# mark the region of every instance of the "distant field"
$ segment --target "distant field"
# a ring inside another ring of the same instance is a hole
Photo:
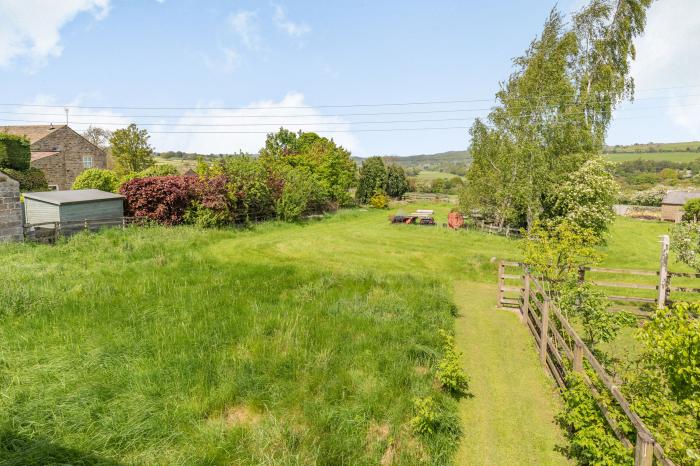
[[[700,147],[700,141],[691,141],[687,142],[667,143],[658,143],[636,144],[628,145],[608,146],[605,148],[605,152],[612,152],[613,149],[617,152],[634,153],[648,153],[665,151],[670,152],[680,152],[689,150],[692,151],[697,151],[698,147]]]
[[[456,177],[457,175],[450,173],[441,172],[437,171],[422,171],[415,177],[417,181],[432,181],[436,179],[450,179]]]
[[[661,161],[684,162],[692,161],[700,158],[700,152],[659,152],[657,153],[631,152],[629,153],[610,153],[604,154],[605,158],[613,162],[621,162],[640,159],[646,160]]]
[[[167,164],[175,166],[179,170],[184,171],[190,168],[195,169],[198,161],[194,160],[170,159],[159,157],[155,157],[156,165],[163,165]]]

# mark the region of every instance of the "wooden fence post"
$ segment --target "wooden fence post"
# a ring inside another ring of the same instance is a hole
[[[635,446],[635,457],[634,466],[652,466],[654,458],[652,439],[647,433],[638,431]]]
[[[662,244],[660,262],[657,307],[660,309],[666,306],[666,302],[668,282],[668,260],[670,243],[670,239],[668,235],[662,235]]]
[[[54,222],[54,243],[58,242],[60,226],[60,222]]]
[[[574,346],[573,357],[573,369],[575,372],[582,373],[583,371],[583,348],[577,341]]]
[[[88,219],[84,219],[84,229],[89,231],[89,224]]]
[[[542,323],[540,338],[540,360],[542,364],[546,366],[546,358],[548,347],[548,330],[549,310],[551,302],[549,297],[545,297],[544,300],[542,310],[542,316],[541,325]]]
[[[521,312],[521,317],[523,324],[527,326],[527,324],[529,317],[530,295],[530,275],[529,270],[525,267],[524,274],[524,294],[522,307]]]
[[[504,261],[499,261],[498,274],[498,305],[500,308],[503,304],[504,291],[505,281],[504,277],[505,271],[505,266]]]

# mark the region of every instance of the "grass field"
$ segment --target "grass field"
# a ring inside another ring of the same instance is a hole
[[[76,237],[56,246],[0,245],[3,307],[0,328],[0,463],[5,464],[355,464],[448,464],[456,447],[447,433],[426,439],[415,436],[408,426],[415,397],[432,395],[447,413],[459,411],[456,404],[438,391],[432,376],[439,353],[438,328],[455,329],[474,397],[459,402],[463,437],[457,453],[457,464],[568,464],[554,448],[564,440],[552,419],[558,407],[553,385],[539,366],[530,336],[514,315],[495,310],[495,257],[518,258],[518,248],[514,240],[472,232],[388,224],[385,211],[346,211],[320,221],[296,225],[269,223],[247,230],[200,231],[189,227],[118,230]],[[620,219],[609,243],[607,265],[655,267],[658,259],[657,235],[669,225]],[[452,205],[441,205],[433,207],[442,220]],[[453,302],[457,304],[458,318],[453,319]]]
[[[632,152],[628,153],[610,153],[604,154],[604,158],[612,162],[622,162],[640,159],[645,160],[657,161],[688,162],[700,159],[700,152],[678,152],[639,153]]]
[[[436,179],[450,179],[456,177],[457,175],[450,173],[441,172],[437,171],[428,171],[424,170],[420,171],[418,175],[414,177],[418,182],[428,182],[432,181]]]

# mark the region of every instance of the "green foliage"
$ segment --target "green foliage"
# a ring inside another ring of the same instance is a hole
[[[442,388],[451,395],[458,399],[469,395],[469,381],[467,376],[462,367],[462,353],[457,350],[454,340],[454,337],[441,329],[440,335],[443,340],[443,356],[441,360],[438,364],[437,378]]]
[[[601,238],[615,218],[614,212],[612,207],[618,196],[619,188],[610,172],[611,164],[596,156],[587,161],[575,172],[568,175],[553,195],[551,214],[555,217],[566,218],[580,227],[591,231]]]
[[[270,182],[268,171],[260,160],[247,156],[234,156],[224,159],[216,170],[220,170],[228,179],[228,194],[234,219],[239,222],[245,222],[273,217],[275,211],[275,197],[282,191],[283,182],[280,178],[279,184]]]
[[[388,196],[395,198],[401,198],[409,189],[408,179],[407,178],[403,168],[397,165],[394,164],[387,166],[387,171],[386,192]]]
[[[589,159],[602,151],[604,139],[615,105],[632,96],[634,87],[629,72],[630,61],[634,58],[633,39],[643,32],[648,8],[653,0],[630,0],[623,2],[608,0],[594,0],[577,13],[567,22],[557,10],[552,11],[540,36],[532,42],[525,54],[514,61],[516,69],[497,94],[499,104],[488,116],[488,124],[478,118],[471,129],[473,161],[468,173],[466,187],[460,197],[463,210],[479,209],[496,223],[531,227],[539,219],[556,217],[551,201],[561,185]]]
[[[140,129],[134,124],[130,124],[127,128],[114,131],[110,137],[111,154],[116,163],[118,172],[125,174],[142,171],[154,165],[154,151],[149,142],[149,136],[146,129]]]
[[[636,192],[628,201],[629,203],[634,205],[649,206],[661,206],[663,198],[664,198],[667,192],[667,189],[663,187],[655,187],[647,190]]]
[[[690,304],[681,302],[676,304],[670,309],[664,309],[656,311],[651,320],[644,325],[640,333],[641,340],[645,345],[648,352],[647,356],[652,361],[663,371],[674,393],[683,398],[694,398],[697,406],[697,411],[700,416],[700,319],[700,303]]]
[[[700,221],[700,198],[692,199],[687,201],[683,208],[684,215],[683,216],[683,221],[688,221],[696,222]]]
[[[459,423],[459,419],[456,413],[448,411],[444,401],[438,397],[437,403],[433,397],[430,396],[422,398],[415,398],[414,405],[415,416],[410,420],[410,424],[414,432],[424,437],[441,436],[445,436],[454,441],[461,435],[461,427]]]
[[[633,459],[631,451],[626,449],[613,434],[608,426],[587,386],[580,375],[572,372],[567,375],[566,382],[567,388],[562,391],[562,398],[565,406],[556,418],[569,433],[570,444],[566,447],[568,455],[576,460],[579,465],[633,465]]]
[[[275,208],[277,216],[281,219],[287,221],[295,221],[300,219],[304,215],[321,210],[323,201],[322,194],[322,189],[314,176],[307,167],[301,167],[299,168],[286,170],[283,176],[284,180],[284,184],[281,195],[275,202]]]
[[[95,168],[91,168],[83,171],[75,180],[71,189],[75,190],[82,189],[96,189],[108,192],[117,192],[120,184],[117,175],[111,170]]]
[[[359,178],[357,190],[355,195],[358,202],[362,204],[367,204],[374,195],[379,191],[383,191],[386,185],[387,179],[387,170],[381,157],[371,157],[364,160],[359,172]]]
[[[12,169],[20,171],[24,171],[30,168],[31,155],[30,150],[30,144],[28,139],[22,136],[0,133],[0,169]]]
[[[601,342],[608,342],[613,341],[623,327],[634,325],[637,321],[633,315],[623,312],[612,312],[608,311],[609,302],[604,292],[589,282],[582,283],[575,279],[570,279],[558,287],[559,296],[558,301],[562,311],[567,315],[574,317],[583,329],[583,339],[592,350]]]
[[[696,466],[700,460],[700,323],[698,316],[700,304],[690,304],[681,302],[668,309],[658,309],[637,333],[637,339],[642,345],[643,351],[637,362],[623,373],[625,381],[624,390],[631,401],[634,410],[650,428],[653,434],[663,447],[667,455],[679,466]]]
[[[545,277],[553,283],[557,284],[576,277],[579,267],[599,261],[600,256],[594,247],[600,240],[591,230],[583,228],[567,219],[560,221],[536,222],[521,243],[525,262],[537,273]]]
[[[25,192],[40,192],[49,190],[47,180],[43,171],[37,168],[32,167],[21,171],[8,168],[3,168],[2,171],[19,182],[20,184],[20,191]]]
[[[678,260],[686,264],[690,267],[700,272],[700,223],[692,222],[683,222],[674,226],[671,237],[671,248],[676,255]]]
[[[388,208],[390,199],[383,190],[380,190],[375,192],[375,193],[370,199],[369,203],[371,207],[378,209],[384,209]]]
[[[200,201],[193,201],[184,213],[183,218],[185,223],[194,225],[201,228],[219,228],[229,225],[231,221],[229,213],[225,211],[212,209],[213,208],[205,207]]]
[[[350,156],[350,152],[338,145],[333,141],[311,132],[306,133],[302,132],[294,133],[282,128],[276,133],[268,134],[264,148],[260,152],[260,160],[267,169],[273,172],[283,172],[288,169],[303,168],[308,170],[316,179],[320,193],[329,202],[344,206],[351,205],[349,189],[355,185],[356,167]]]

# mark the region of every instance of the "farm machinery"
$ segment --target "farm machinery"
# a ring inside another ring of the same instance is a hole
[[[399,213],[390,217],[390,222],[396,224],[400,223],[405,224],[424,225],[435,226],[436,224],[435,220],[433,216],[435,211],[431,210],[415,210],[417,211],[409,214]]]

